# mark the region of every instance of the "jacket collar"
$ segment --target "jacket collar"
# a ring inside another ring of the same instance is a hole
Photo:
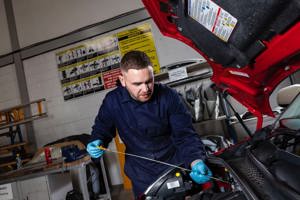
[[[122,100],[121,99],[122,103],[127,103],[125,102],[132,101],[133,100],[126,88],[122,86],[117,86],[120,88],[121,92]]]
[[[122,103],[133,102],[140,104],[144,104],[141,102],[139,102],[133,99],[130,95],[126,88],[122,86],[118,86],[121,91],[122,100],[121,101]],[[158,84],[154,84],[154,91],[150,100],[146,102],[152,102],[156,104],[158,103]]]

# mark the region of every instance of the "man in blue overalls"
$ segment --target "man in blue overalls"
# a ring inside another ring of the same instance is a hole
[[[115,137],[117,128],[120,137],[126,146],[126,153],[134,154],[176,165],[184,163],[186,168],[192,168],[190,175],[193,180],[200,184],[207,182],[210,178],[211,172],[204,162],[206,156],[204,146],[192,126],[192,120],[188,111],[176,91],[164,85],[154,83],[153,67],[149,58],[146,54],[140,51],[132,51],[125,54],[121,61],[121,75],[119,79],[122,85],[107,94],[100,108],[93,127],[92,134],[92,141],[87,146],[87,150],[92,158],[98,158],[103,155],[104,151],[97,148],[100,145],[107,146],[110,141]],[[127,176],[131,179],[133,186],[133,190],[136,197],[143,193],[147,188],[152,183],[170,167],[162,164],[130,156],[126,156],[124,169]]]

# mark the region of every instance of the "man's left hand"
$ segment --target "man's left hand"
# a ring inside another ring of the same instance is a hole
[[[211,176],[212,176],[212,172],[211,171],[205,164],[202,160],[197,160],[199,161],[194,161],[192,164],[192,173],[191,171],[190,176],[196,183],[201,184],[205,183],[209,181]]]

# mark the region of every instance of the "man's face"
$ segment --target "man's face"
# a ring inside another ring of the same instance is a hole
[[[145,102],[149,100],[151,97],[153,93],[154,81],[153,69],[150,65],[146,68],[140,69],[130,69],[126,72],[122,70],[122,74],[119,78],[123,87],[126,87],[132,98],[136,100],[141,102]]]

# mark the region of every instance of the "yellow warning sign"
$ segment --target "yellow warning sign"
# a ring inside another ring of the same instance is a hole
[[[137,50],[145,52],[150,58],[153,65],[154,71],[155,74],[160,72],[160,67],[154,41],[153,35],[151,31],[151,25],[149,24],[145,24],[138,26],[135,28],[118,33],[117,34],[118,42],[119,44],[119,48],[122,56],[126,53],[133,50]]]

